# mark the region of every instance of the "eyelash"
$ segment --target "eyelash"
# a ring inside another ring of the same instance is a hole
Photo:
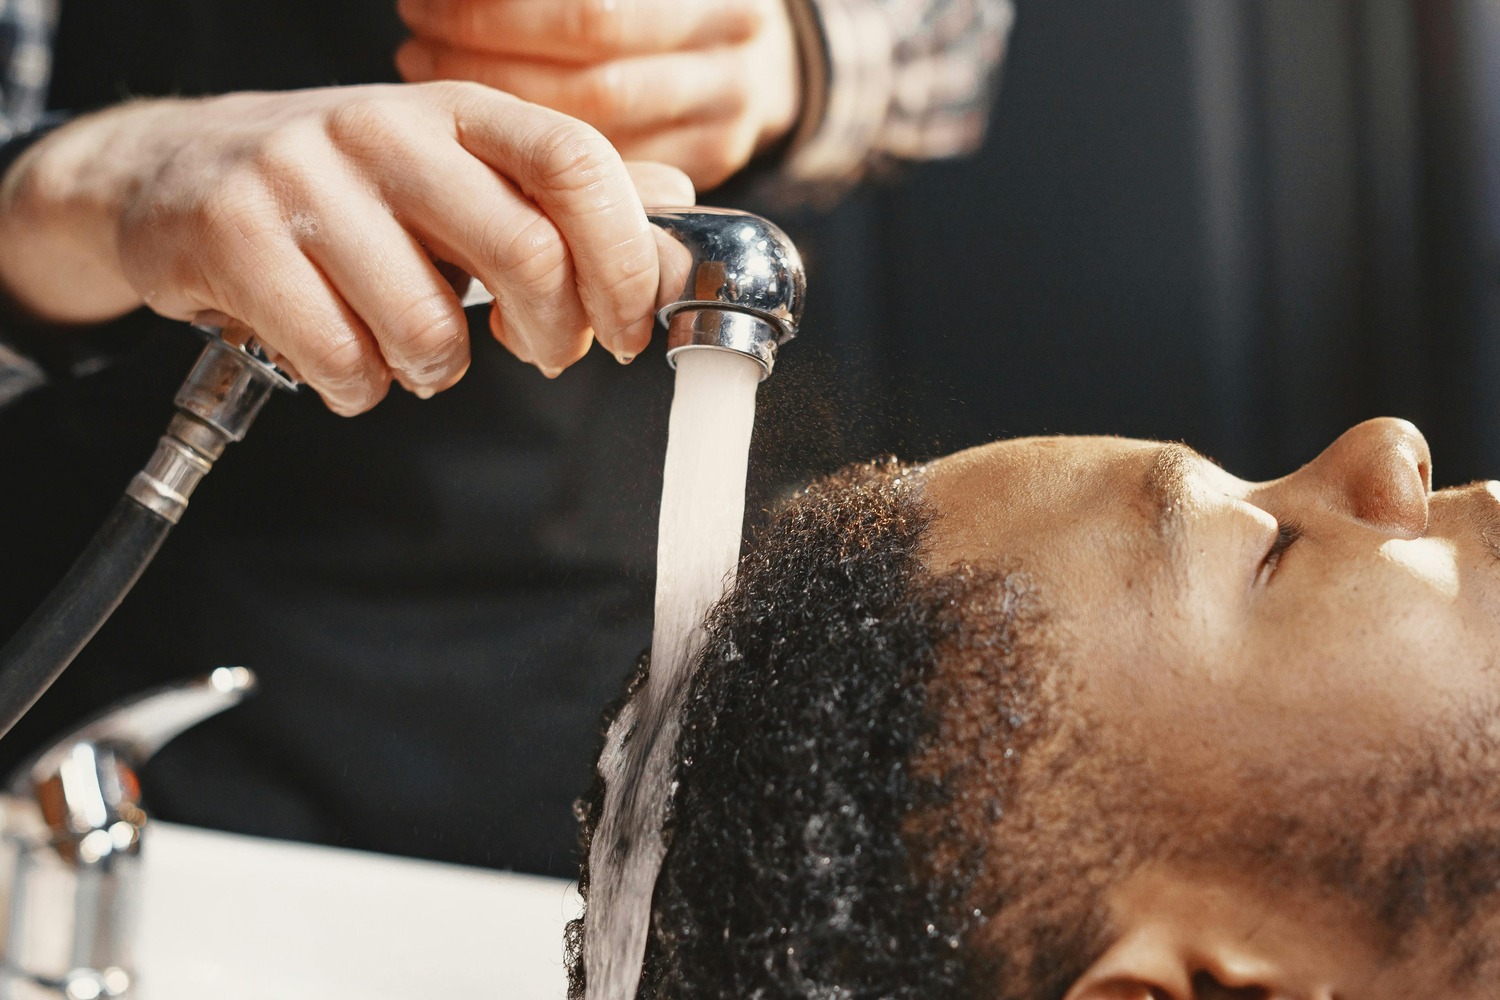
[[[1267,553],[1262,565],[1262,573],[1267,580],[1275,571],[1285,553],[1303,536],[1303,529],[1297,522],[1286,520],[1278,523],[1277,536]]]

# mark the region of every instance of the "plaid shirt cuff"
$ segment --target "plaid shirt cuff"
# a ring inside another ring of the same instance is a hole
[[[44,111],[52,64],[52,39],[57,17],[57,0],[0,0],[0,141],[27,130],[40,120]]]
[[[805,108],[802,121],[792,141],[783,170],[787,179],[795,183],[838,181],[859,176],[886,118],[893,97],[894,75],[891,56],[895,46],[891,23],[883,10],[865,0],[789,0],[802,51]]]
[[[804,82],[804,114],[779,171],[781,183],[834,196],[874,169],[891,160],[925,160],[967,154],[981,144],[1014,13],[1010,0],[788,0],[801,47]]]

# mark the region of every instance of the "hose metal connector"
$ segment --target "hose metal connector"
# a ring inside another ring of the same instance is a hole
[[[672,365],[681,351],[699,349],[731,350],[751,357],[762,366],[765,378],[772,373],[780,346],[797,335],[806,296],[805,270],[796,247],[783,231],[763,218],[744,212],[709,207],[679,210],[648,210],[648,219],[681,246],[681,253],[663,252],[657,320],[667,329],[667,359]]]
[[[225,341],[218,330],[199,327],[208,337],[207,344],[175,398],[177,412],[144,469],[131,480],[125,495],[175,525],[186,508],[191,495],[230,442],[240,441],[275,388],[295,390],[296,384],[267,361],[253,340],[242,346]]]
[[[227,442],[242,440],[248,428],[275,388],[295,391],[297,385],[267,360],[257,341],[252,338],[244,344],[236,344],[223,339],[220,329],[197,327],[208,336],[206,347],[175,397],[175,403],[179,410],[198,419],[212,428]]]
[[[144,469],[136,474],[127,487],[126,494],[140,504],[174,524],[178,522],[193,492],[212,467],[212,461],[203,457],[169,433],[160,438],[155,451]]]

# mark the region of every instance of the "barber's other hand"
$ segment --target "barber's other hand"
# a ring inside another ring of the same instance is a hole
[[[84,323],[108,320],[144,304],[168,318],[233,320],[251,328],[340,414],[353,415],[378,403],[393,379],[423,397],[456,383],[469,365],[467,328],[456,293],[434,262],[443,261],[478,277],[496,296],[490,327],[507,348],[551,375],[581,358],[595,337],[621,360],[640,352],[650,338],[659,274],[657,245],[642,203],[691,204],[693,188],[681,173],[658,164],[628,168],[598,131],[563,115],[473,83],[446,83],[412,87],[398,85],[131,103],[72,122],[32,147],[7,174],[0,190],[0,285],[22,306],[48,322]]]
[[[415,36],[397,54],[397,66],[408,80],[466,79],[481,82],[587,121],[613,141],[626,158],[667,162],[685,171],[702,190],[714,187],[745,166],[753,155],[786,136],[799,116],[801,84],[793,31],[784,0],[399,0],[398,9]]]

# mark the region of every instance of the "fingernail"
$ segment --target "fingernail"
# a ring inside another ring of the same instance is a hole
[[[635,355],[627,353],[621,353],[614,356],[620,365],[630,365],[635,359]]]
[[[551,367],[538,365],[539,369],[544,376],[549,379],[555,379],[562,373],[563,369],[559,367]]]
[[[435,394],[435,389],[428,387],[420,386],[413,389],[413,393],[420,399],[425,400],[431,399]]]

